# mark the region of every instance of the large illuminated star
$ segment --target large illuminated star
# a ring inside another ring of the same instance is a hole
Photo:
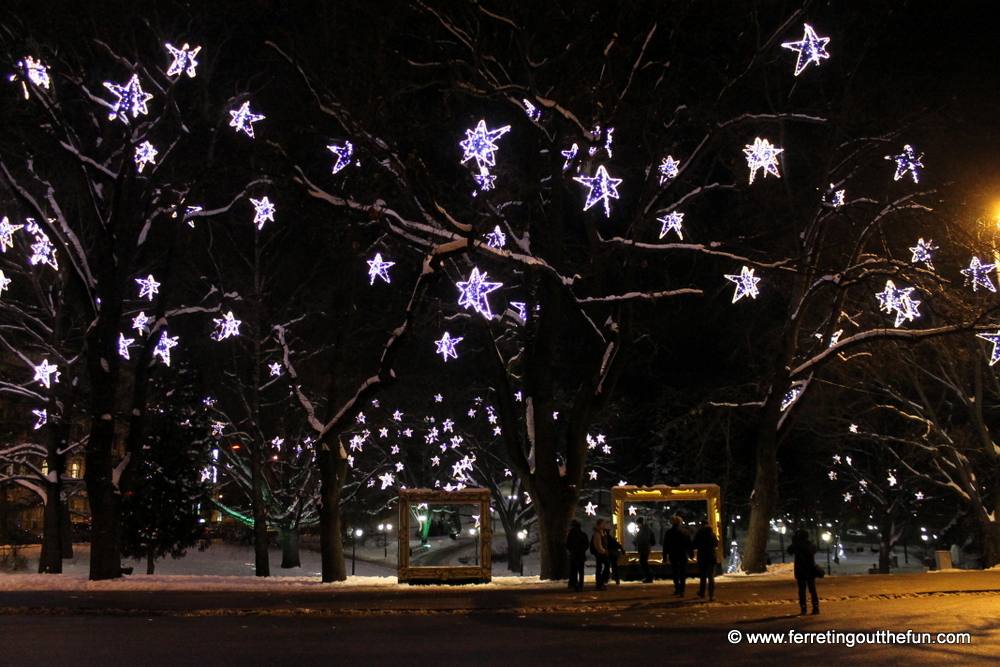
[[[241,321],[234,318],[232,311],[224,315],[222,319],[213,319],[213,321],[219,329],[215,336],[216,341],[220,341],[231,336],[239,336],[239,328]]]
[[[458,302],[461,307],[472,308],[490,320],[493,316],[486,296],[491,292],[503,286],[500,282],[486,282],[487,273],[479,273],[479,269],[474,267],[468,281],[463,281],[456,283],[461,293]]]
[[[933,252],[939,248],[933,245],[932,241],[925,241],[921,237],[918,241],[917,246],[908,248],[912,253],[911,263],[923,262],[930,270],[934,270],[932,262]]]
[[[6,252],[6,248],[13,248],[13,233],[23,228],[25,225],[12,225],[9,221],[8,217],[4,216],[0,221],[0,251]]]
[[[761,279],[753,274],[755,269],[743,266],[739,275],[724,275],[725,278],[735,283],[736,287],[732,302],[733,304],[745,296],[748,296],[755,299],[759,293],[757,285]]]
[[[153,95],[142,91],[137,73],[133,75],[130,80],[123,86],[105,81],[103,85],[119,98],[112,105],[112,111],[109,115],[109,119],[118,118],[124,122],[128,122],[128,114],[131,113],[132,118],[137,118],[139,114],[148,115],[148,110],[146,104],[148,100],[152,99]]]
[[[512,128],[508,125],[492,130],[488,130],[484,120],[480,120],[476,127],[466,131],[466,139],[459,143],[464,152],[461,162],[464,163],[471,159],[475,159],[481,171],[487,167],[495,167],[495,152],[499,149],[494,142]]]
[[[330,145],[326,147],[337,156],[337,160],[332,169],[332,173],[336,174],[349,165],[354,151],[354,145],[349,141],[345,141],[345,146]]]
[[[201,48],[200,46],[194,47],[192,50],[187,42],[179,49],[166,42],[164,45],[174,59],[166,73],[167,77],[178,76],[185,72],[191,78],[196,77],[196,68],[198,64],[196,57]]]
[[[657,219],[663,224],[658,238],[662,239],[670,231],[674,231],[682,241],[683,239],[682,225],[684,214],[674,211],[665,216]]]
[[[603,201],[606,216],[610,216],[610,198],[618,199],[617,186],[624,180],[611,178],[602,164],[597,170],[596,175],[592,177],[578,176],[572,179],[590,188],[584,208],[585,212],[599,201]]]
[[[254,138],[254,134],[253,123],[264,119],[264,115],[253,114],[249,108],[249,102],[245,101],[239,109],[229,111],[232,117],[229,125],[236,128],[237,132],[242,131],[252,138]]]
[[[53,382],[58,383],[60,374],[57,366],[49,364],[48,360],[43,360],[41,364],[34,366],[34,376],[33,381],[38,381],[48,389]]]
[[[156,282],[152,275],[149,275],[146,279],[140,278],[135,280],[140,286],[139,298],[147,297],[149,300],[153,300],[153,296],[158,293],[158,288],[160,287],[160,283]]]
[[[178,336],[170,338],[165,330],[163,332],[154,350],[153,355],[160,357],[164,364],[170,366],[171,359],[170,350],[178,344]]]
[[[911,145],[904,145],[902,154],[895,156],[885,156],[885,160],[892,160],[896,162],[896,171],[894,175],[894,180],[897,181],[909,173],[916,184],[919,180],[919,172],[918,168],[923,167],[921,160],[924,154],[917,156]]]
[[[380,278],[385,282],[390,283],[391,279],[387,270],[395,263],[384,261],[378,252],[372,260],[366,260],[370,268],[368,273],[370,277],[370,284],[373,285],[376,278]]]
[[[966,284],[971,283],[973,291],[977,291],[979,286],[986,288],[992,292],[996,292],[996,288],[990,279],[988,274],[995,269],[996,264],[982,264],[978,257],[973,257],[968,268],[961,270],[961,273],[966,276]]]
[[[255,209],[255,216],[253,221],[257,226],[258,230],[262,230],[265,222],[269,221],[273,222],[274,218],[275,208],[272,202],[271,203],[266,195],[259,200],[250,198],[250,201],[253,205]]]
[[[1000,329],[996,333],[980,333],[976,336],[994,344],[991,352],[989,364],[994,366],[1000,358]]]
[[[454,358],[457,359],[458,357],[455,347],[463,339],[462,337],[452,338],[449,332],[445,332],[442,338],[435,342],[437,346],[437,353],[441,353],[445,362],[450,358]]]
[[[772,145],[768,140],[757,137],[752,145],[746,145],[744,151],[750,171],[749,183],[753,184],[757,170],[763,169],[763,175],[766,179],[768,172],[780,178],[779,165],[777,157],[784,149]]]
[[[820,65],[820,60],[830,58],[825,49],[831,38],[818,37],[813,28],[808,24],[804,24],[804,37],[801,41],[783,43],[781,47],[798,52],[798,56],[794,74],[796,77],[810,64]]]

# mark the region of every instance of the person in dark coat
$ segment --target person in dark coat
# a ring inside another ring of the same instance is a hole
[[[716,553],[719,541],[714,531],[705,519],[693,539],[693,545],[697,552],[697,561],[700,578],[698,597],[704,599],[706,591],[706,580],[708,584],[709,601],[715,601],[715,573],[718,562]]]
[[[607,579],[614,578],[616,585],[620,585],[619,558],[626,552],[623,546],[615,537],[613,531],[606,532],[606,541],[610,570],[605,582],[607,584]]]
[[[682,517],[673,515],[670,519],[671,527],[664,535],[663,542],[663,558],[670,561],[675,589],[674,594],[683,597],[685,593],[686,579],[686,571],[688,560],[694,556],[692,539],[689,531],[684,527]]]
[[[814,557],[817,551],[817,547],[814,541],[810,539],[806,530],[800,529],[794,533],[791,544],[786,551],[794,557],[794,574],[798,587],[801,615],[805,615],[807,610],[805,593],[807,586],[810,593],[812,602],[812,614],[819,614],[819,602],[815,582],[818,572]]]
[[[633,543],[638,553],[639,568],[644,576],[643,583],[653,583],[653,578],[649,566],[648,561],[651,549],[655,542],[655,537],[651,529],[645,523],[643,517],[639,517],[636,521],[638,528]]]
[[[609,575],[609,569],[610,565],[607,548],[607,532],[605,528],[606,523],[604,519],[598,519],[595,525],[590,544],[591,553],[595,556],[596,564],[595,570],[596,590],[606,590],[606,585]]]
[[[579,592],[582,588],[584,577],[584,567],[586,559],[586,555],[590,542],[589,538],[582,529],[580,521],[573,519],[566,539],[566,548],[569,553],[570,566],[569,581],[569,587]]]

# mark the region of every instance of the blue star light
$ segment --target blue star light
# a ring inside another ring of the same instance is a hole
[[[768,172],[779,178],[781,177],[778,169],[779,165],[777,157],[784,149],[772,145],[768,140],[757,137],[752,145],[746,145],[744,150],[750,171],[749,183],[752,184],[755,178],[756,172],[760,169],[764,170],[763,175],[766,179]]]
[[[996,288],[990,279],[988,273],[996,268],[996,264],[982,264],[978,257],[973,257],[968,268],[961,270],[961,273],[966,276],[966,284],[971,283],[973,291],[977,291],[979,286],[986,288],[992,292],[996,292]]]
[[[6,248],[13,248],[13,233],[23,228],[25,225],[12,225],[9,221],[8,217],[4,216],[0,221],[0,251],[6,252]]]
[[[377,253],[373,260],[366,260],[370,268],[368,273],[370,277],[370,285],[373,285],[376,277],[380,278],[387,283],[391,282],[388,270],[395,263],[383,261],[380,253]]]
[[[995,365],[1000,359],[1000,329],[996,333],[981,333],[976,336],[994,344],[991,352],[989,364],[991,366]]]
[[[249,102],[245,101],[239,109],[229,111],[232,117],[229,126],[236,128],[237,132],[242,131],[246,133],[249,137],[254,138],[254,134],[253,123],[265,119],[264,115],[253,114],[249,108]]]
[[[657,219],[663,224],[659,236],[661,240],[670,231],[674,231],[682,241],[683,240],[682,225],[684,214],[674,211],[665,216]]]
[[[354,145],[349,141],[345,141],[345,146],[330,145],[326,147],[337,156],[337,160],[332,169],[332,173],[336,174],[349,165],[354,151]]]
[[[818,37],[813,28],[808,24],[804,24],[804,37],[801,41],[783,43],[781,47],[798,52],[798,56],[794,74],[796,77],[810,64],[820,65],[820,60],[830,58],[825,49],[831,38]]]
[[[41,62],[34,60],[31,56],[27,56],[22,60],[15,64],[23,70],[28,80],[36,86],[48,90],[50,87],[50,78],[48,72],[48,67]],[[30,96],[29,89],[25,81],[21,80],[24,98],[29,100]],[[20,80],[17,74],[13,74],[8,77],[11,82]]]
[[[165,365],[170,366],[171,359],[170,356],[170,350],[178,344],[178,336],[170,338],[165,330],[163,332],[154,350],[153,355],[160,357]]]
[[[523,99],[522,101],[524,105],[526,114],[529,119],[536,122],[540,120],[541,115],[541,111],[532,103],[528,99]]]
[[[931,240],[925,242],[921,237],[918,242],[917,246],[908,248],[912,253],[911,263],[923,262],[932,272],[934,269],[932,262],[933,252],[939,248],[933,245]]]
[[[915,184],[919,181],[919,172],[918,168],[923,167],[921,160],[924,154],[917,156],[913,148],[908,144],[904,146],[902,154],[895,156],[885,156],[885,160],[894,160],[896,163],[896,171],[894,177],[895,182],[899,180],[909,172]]]
[[[42,383],[46,388],[50,388],[52,382],[58,383],[60,374],[57,366],[49,364],[48,360],[43,360],[41,364],[34,366],[34,370],[35,374],[33,380]]]
[[[668,181],[676,178],[679,173],[679,169],[680,163],[671,156],[668,155],[662,162],[658,169],[660,176],[659,184],[662,185]]]
[[[506,236],[498,224],[492,232],[488,233],[485,238],[488,246],[499,249],[505,245],[506,240]]]
[[[563,171],[568,170],[570,167],[572,162],[576,157],[578,153],[579,149],[578,145],[575,143],[567,150],[561,151],[561,155],[566,158],[563,167]]]
[[[0,295],[4,291],[9,290],[8,286],[12,281],[12,279],[8,278],[4,275],[4,271],[0,270]]]
[[[231,336],[239,336],[239,328],[241,321],[234,318],[232,311],[224,315],[222,319],[213,319],[213,321],[219,329],[214,337],[218,342]]]
[[[759,293],[757,285],[761,279],[753,274],[755,269],[743,266],[739,275],[724,275],[725,278],[735,283],[736,287],[732,302],[736,302],[745,296],[748,296],[755,299]]]
[[[146,102],[154,96],[143,91],[137,74],[133,74],[130,80],[122,86],[105,81],[103,85],[119,98],[112,105],[112,111],[109,115],[109,120],[117,117],[124,122],[128,122],[128,116],[130,112],[133,118],[137,118],[139,114],[148,115]]]
[[[463,339],[462,337],[452,338],[449,332],[445,332],[442,338],[435,342],[437,346],[437,353],[441,353],[445,362],[450,358],[454,358],[457,359],[458,357],[455,347]]]
[[[459,144],[464,152],[461,162],[464,163],[471,159],[475,159],[481,171],[485,168],[495,166],[495,152],[499,149],[494,142],[512,128],[508,125],[492,130],[488,130],[484,120],[480,120],[476,127],[466,131],[467,138]]]
[[[887,280],[884,291],[876,294],[876,298],[880,301],[880,310],[890,313],[896,312],[894,327],[898,327],[905,321],[911,321],[920,314],[918,310],[920,302],[912,299],[911,295],[915,288],[896,288],[892,280]]]
[[[129,353],[129,347],[134,343],[135,339],[129,339],[124,337],[124,334],[120,334],[118,344],[118,348],[120,356],[127,360],[131,359],[130,358]]]
[[[598,167],[596,175],[592,177],[582,176],[575,177],[574,180],[590,188],[583,211],[586,211],[598,202],[603,201],[606,216],[610,216],[610,198],[618,199],[617,186],[624,180],[611,178],[603,165]]]
[[[458,302],[461,307],[474,309],[488,319],[491,319],[493,315],[486,295],[502,286],[501,282],[486,282],[487,273],[480,273],[478,268],[474,267],[468,281],[461,281],[456,284],[461,293]]]
[[[152,275],[150,275],[145,279],[140,278],[135,280],[140,286],[139,298],[147,297],[150,301],[153,300],[153,295],[157,294],[160,283],[156,282]]]
[[[155,159],[158,152],[154,146],[149,141],[145,141],[136,147],[135,156],[137,170],[140,174],[147,164],[155,164]]]
[[[200,45],[191,50],[189,44],[186,43],[179,49],[166,42],[164,45],[174,59],[166,73],[167,77],[178,76],[185,72],[191,78],[196,77],[196,69],[198,62],[195,57],[201,49]]]
[[[262,229],[265,222],[269,221],[273,222],[275,209],[274,205],[269,200],[266,196],[259,200],[251,198],[249,199],[255,208],[255,216],[253,221],[257,226],[258,230]]]

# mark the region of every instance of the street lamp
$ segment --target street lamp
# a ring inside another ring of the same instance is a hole
[[[363,530],[359,528],[360,529],[355,529],[352,533],[352,577],[355,573],[356,553],[356,538],[363,537]]]
[[[524,556],[523,543],[526,538],[528,533],[523,529],[517,532],[519,553],[520,575],[523,576],[524,574]]]
[[[475,563],[478,567],[479,562],[478,560],[479,554],[479,550],[478,539],[475,546]],[[472,537],[476,537],[478,530],[474,527],[469,529],[469,535]]]
[[[788,528],[783,524],[778,528],[780,544],[781,551],[782,563],[786,563],[786,554],[784,546],[784,537]]]
[[[827,566],[827,572],[830,573],[830,542],[832,538],[831,532],[827,531],[822,534],[822,539],[826,544]]]

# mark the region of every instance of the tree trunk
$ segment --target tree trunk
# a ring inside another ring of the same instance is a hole
[[[153,575],[155,570],[155,560],[152,550],[147,555],[146,562],[147,560],[147,564],[146,575]]]
[[[281,569],[288,569],[301,567],[299,551],[299,532],[298,528],[285,528],[279,527],[279,534],[282,551],[282,561],[280,565]]]
[[[91,554],[89,579],[93,581],[117,578],[121,577],[121,564],[119,542],[119,493],[113,482],[113,471],[111,445],[110,419],[108,422],[108,432],[103,434],[102,424],[93,428],[86,456],[85,480],[92,518],[91,531]]]
[[[61,543],[63,532],[61,524],[62,517],[60,485],[60,470],[50,468],[45,486],[46,499],[43,511],[43,533],[41,551],[39,562],[39,573],[62,574],[62,547]],[[50,456],[50,465],[54,462]]]
[[[892,543],[891,536],[892,526],[891,522],[886,522],[880,535],[879,547],[878,570],[880,574],[890,574],[890,554]]]
[[[322,582],[327,583],[337,581],[345,581],[347,577],[343,551],[342,528],[340,509],[340,498],[347,471],[347,462],[339,457],[339,450],[332,450],[322,442],[317,442],[317,461],[319,468],[321,481],[319,514],[320,522],[320,540],[322,571]]]
[[[508,528],[505,527],[508,553],[508,571],[519,573],[523,573],[523,542],[517,536],[515,526]]]
[[[766,572],[767,548],[770,531],[770,521],[774,517],[778,503],[778,476],[776,420],[764,418],[757,439],[756,475],[750,505],[750,515],[746,543],[744,547],[742,565],[743,571],[750,574]],[[772,408],[777,414],[777,404]],[[776,403],[772,398],[767,403]],[[765,414],[768,410],[768,406],[764,406]]]
[[[267,530],[267,515],[264,497],[264,485],[260,445],[254,444],[254,450],[251,454],[251,462],[253,518],[253,527],[255,554],[255,577],[270,577],[269,558],[269,548]]]
[[[68,502],[68,499],[61,497],[60,506],[61,518],[60,522],[61,536],[60,542],[61,548],[61,559],[69,559],[73,558],[73,529]]]
[[[540,578],[544,580],[558,580],[568,578],[568,553],[566,549],[566,537],[570,523],[575,513],[578,498],[567,492],[557,493],[547,493],[540,492],[531,494],[532,500],[536,505],[541,563]]]

